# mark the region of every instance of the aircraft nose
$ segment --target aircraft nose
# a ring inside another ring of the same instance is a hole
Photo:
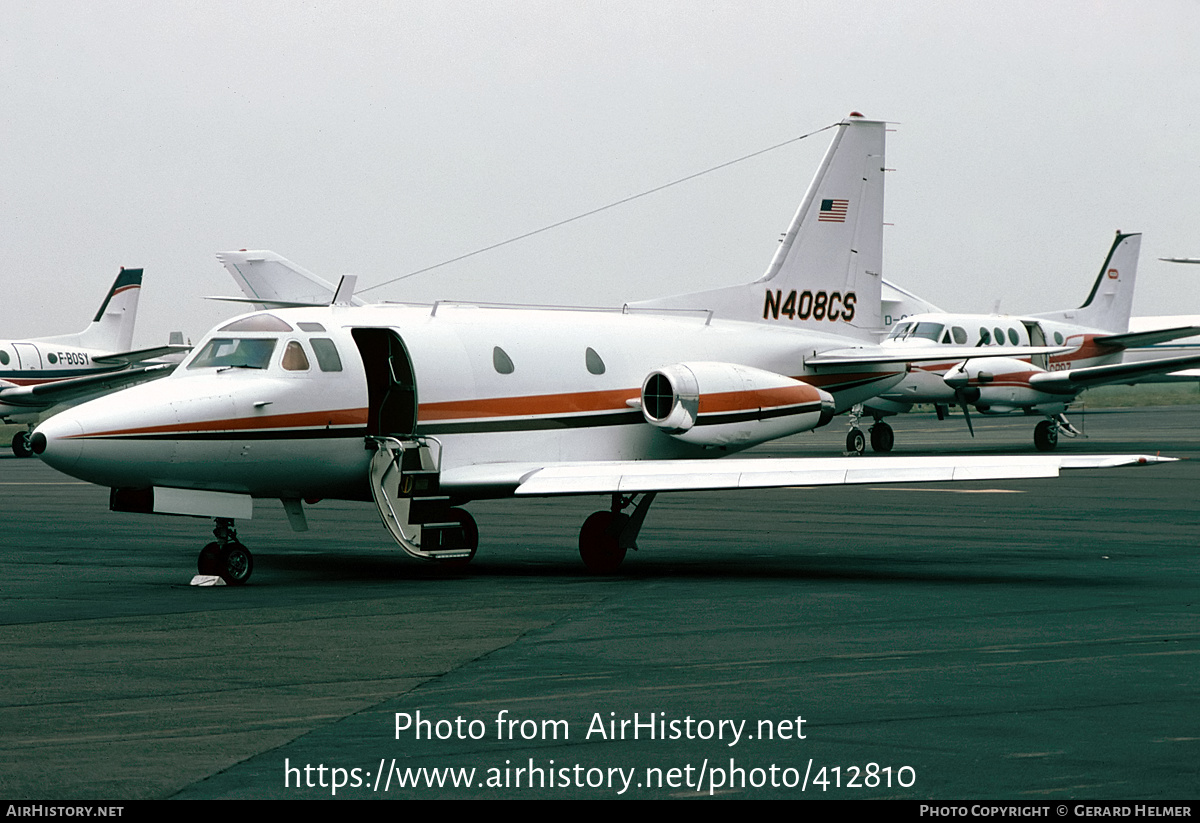
[[[50,466],[61,471],[68,473],[78,460],[81,453],[80,437],[83,433],[82,426],[67,413],[62,413],[47,420],[37,427],[31,436],[30,445],[34,453]]]

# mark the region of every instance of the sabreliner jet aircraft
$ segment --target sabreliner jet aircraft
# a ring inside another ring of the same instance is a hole
[[[75,334],[20,340],[0,340],[0,420],[32,425],[54,407],[105,393],[165,374],[174,364],[146,363],[168,354],[186,351],[187,346],[175,345],[130,351],[142,281],[143,269],[121,269],[92,321],[83,331]],[[30,457],[29,431],[19,431],[13,437],[11,447],[17,457]]]
[[[901,380],[914,350],[899,358],[878,347],[882,245],[884,124],[853,115],[836,126],[835,137],[765,275],[753,283],[607,310],[462,304],[352,306],[353,278],[343,278],[329,306],[256,311],[214,329],[170,377],[84,404],[45,421],[33,434],[32,447],[51,467],[109,488],[112,510],[215,517],[215,540],[200,552],[198,571],[237,584],[251,576],[253,556],[237,539],[233,521],[252,516],[255,499],[281,499],[294,529],[307,528],[303,502],[327,498],[373,501],[396,542],[411,556],[461,564],[474,555],[478,540],[475,522],[461,505],[480,498],[594,494],[611,496],[611,505],[586,519],[579,537],[581,557],[592,571],[612,572],[634,544],[655,494],[663,491],[1048,476],[1062,468],[1154,461],[1130,457],[714,459],[771,439],[812,429]]]

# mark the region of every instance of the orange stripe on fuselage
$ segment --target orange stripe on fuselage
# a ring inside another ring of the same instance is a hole
[[[487,398],[419,404],[419,421],[424,422],[501,417],[516,417],[627,410],[626,401],[640,397],[640,389],[626,389],[622,390],[494,398]]]
[[[512,417],[532,417],[622,411],[630,409],[626,401],[640,397],[640,389],[618,390],[447,401],[419,404],[418,423],[467,421],[473,419]],[[292,428],[367,425],[368,409],[362,408],[176,423],[126,429],[117,429],[71,436],[84,437],[257,430]],[[730,392],[704,396],[702,411],[709,412],[777,406],[816,401],[819,397],[811,386],[786,386],[778,388],[745,392]],[[806,376],[794,379],[820,383],[843,382],[865,378],[882,379],[895,373],[865,372],[861,373]],[[706,403],[716,403],[711,408]]]
[[[67,437],[89,437],[131,435],[256,430],[271,429],[327,427],[333,426],[366,425],[368,409],[356,409],[298,413],[189,422],[87,433]]]

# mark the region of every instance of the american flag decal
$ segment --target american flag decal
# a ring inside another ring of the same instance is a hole
[[[848,209],[849,201],[842,199],[823,199],[821,203],[818,218],[818,222],[833,222],[844,223],[846,219]]]

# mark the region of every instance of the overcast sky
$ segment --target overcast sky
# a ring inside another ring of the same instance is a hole
[[[213,254],[224,249],[269,248],[328,278],[355,272],[361,289],[575,215],[827,125],[855,110],[898,124],[888,140],[884,275],[950,310],[1046,311],[1082,302],[1116,230],[1144,232],[1135,314],[1200,313],[1200,267],[1158,262],[1159,256],[1200,256],[1200,4],[1192,0],[1125,2],[479,2],[63,2],[0,0],[0,322],[0,337],[42,336],[82,329],[121,265],[146,269],[136,345],[153,345],[178,328],[194,340],[236,309],[201,298],[236,292]],[[751,280],[762,274],[830,139],[827,132],[583,221],[365,294],[376,299],[472,299],[602,305]]]

